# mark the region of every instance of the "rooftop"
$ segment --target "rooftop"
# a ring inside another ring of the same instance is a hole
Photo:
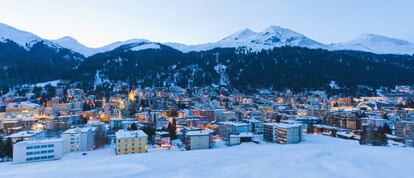
[[[264,125],[275,126],[281,128],[293,128],[302,126],[302,124],[295,124],[279,123],[264,123]]]
[[[63,132],[62,134],[77,134],[83,132],[83,133],[88,132],[93,128],[89,127],[86,127],[84,128],[75,128],[69,129]]]
[[[44,131],[21,131],[16,133],[15,133],[8,136],[5,138],[15,138],[26,137],[30,137],[43,132]]]
[[[146,135],[142,130],[128,131],[124,130],[120,130],[115,133],[117,139],[121,138],[125,138],[142,137],[147,137],[147,133]]]
[[[203,131],[190,131],[186,133],[186,136],[208,136],[210,133],[211,132]]]
[[[22,141],[15,144],[14,145],[14,146],[19,145],[25,145],[34,144],[49,143],[63,142],[63,140],[59,138],[52,138],[50,139],[46,139],[36,140],[32,140]]]

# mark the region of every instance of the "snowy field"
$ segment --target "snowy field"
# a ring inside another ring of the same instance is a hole
[[[257,145],[252,143],[243,144],[239,146],[220,148],[209,150],[187,151],[152,150],[148,153],[131,155],[116,156],[111,148],[98,151],[88,152],[88,156],[83,156],[79,153],[66,154],[62,160],[24,164],[0,163],[0,177],[9,178],[20,177],[24,178],[33,177],[40,178],[44,177],[49,178],[69,178],[85,177],[89,178],[96,177],[102,178],[111,177],[152,177],[156,178],[169,177],[209,177],[213,178],[222,177],[228,178],[235,177],[245,177],[249,178],[260,177],[307,178],[311,177],[320,178],[340,178],[344,177],[357,178],[412,178],[414,165],[414,148],[361,146],[355,141],[338,139],[325,136],[305,135],[306,141],[300,144],[290,145],[266,144]]]

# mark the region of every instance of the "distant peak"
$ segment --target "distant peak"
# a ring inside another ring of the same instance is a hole
[[[355,40],[360,41],[364,41],[381,42],[391,42],[400,45],[406,45],[410,44],[410,42],[403,40],[395,38],[385,36],[376,34],[368,33],[363,33]]]
[[[280,26],[274,25],[272,25],[268,27],[267,26],[266,30],[281,30],[286,29]]]
[[[268,32],[283,32],[287,31],[289,32],[293,32],[292,30],[278,26],[274,25],[268,27],[263,31]]]
[[[362,34],[357,38],[360,39],[366,39],[381,38],[390,38],[388,37],[376,34],[368,33],[364,33]]]
[[[247,28],[242,30],[241,30],[223,39],[226,40],[235,40],[244,39],[252,36],[256,34],[257,33],[253,31]]]
[[[241,30],[236,33],[237,34],[250,34],[255,33],[255,32],[248,28]]]
[[[68,36],[67,36],[60,38],[56,40],[53,41],[65,41],[70,42],[68,41],[73,42],[79,42],[77,40],[72,37]]]

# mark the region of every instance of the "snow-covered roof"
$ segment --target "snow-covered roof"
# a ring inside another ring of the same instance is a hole
[[[142,137],[147,137],[147,133],[146,135],[142,130],[128,131],[124,130],[120,130],[115,133],[117,139],[121,138],[125,138]]]
[[[230,135],[230,137],[252,137],[255,135],[253,133],[249,132],[244,132],[242,133],[241,133],[237,135]]]
[[[49,143],[63,142],[63,140],[59,138],[53,138],[51,139],[32,140],[28,140],[19,142],[13,145],[13,146],[22,145],[30,145],[34,144]]]
[[[87,127],[83,128],[75,128],[69,129],[63,132],[62,134],[73,134],[84,133],[88,132],[93,128]]]
[[[18,132],[10,135],[5,138],[17,138],[26,137],[30,137],[43,132],[44,131],[20,131],[22,132]]]
[[[190,131],[186,133],[186,136],[207,136],[212,132],[208,131]]]
[[[279,123],[264,123],[264,125],[275,126],[275,127],[284,128],[293,128],[302,126],[302,124],[295,124]]]
[[[236,122],[227,121],[225,122],[220,122],[220,124],[225,125],[232,125],[237,127],[238,126],[248,126],[250,125],[246,123]]]

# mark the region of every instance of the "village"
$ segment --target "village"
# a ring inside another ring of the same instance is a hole
[[[414,89],[410,86],[397,86],[391,89],[386,88],[378,89],[375,96],[342,97],[338,95],[330,96],[324,91],[311,91],[295,93],[289,90],[283,91],[259,90],[255,93],[247,94],[231,91],[223,87],[199,88],[184,89],[176,86],[166,87],[132,87],[124,83],[115,84],[108,93],[97,88],[88,92],[60,81],[44,84],[27,86],[11,89],[3,94],[0,106],[0,143],[1,149],[0,160],[15,163],[26,163],[62,159],[67,153],[77,152],[87,155],[91,150],[112,149],[114,155],[141,154],[158,150],[170,150],[185,151],[235,146],[246,143],[257,144],[301,144],[306,141],[303,135],[321,135],[338,139],[354,140],[362,145],[379,146],[400,145],[404,147],[413,147],[414,131]]]

